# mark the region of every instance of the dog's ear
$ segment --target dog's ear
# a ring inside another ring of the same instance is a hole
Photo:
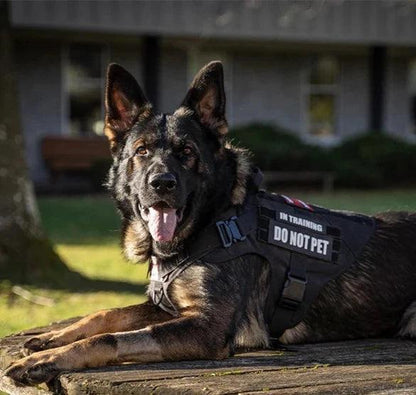
[[[202,124],[212,129],[217,130],[220,135],[225,135],[228,131],[228,127],[225,115],[225,111],[226,101],[224,89],[224,80],[223,67],[221,61],[212,61],[206,65],[198,72],[193,81],[181,106],[186,107],[196,111]]]
[[[107,72],[107,78],[105,98],[105,126],[104,131],[110,142],[112,151],[116,149],[118,143],[131,128],[140,116],[145,113],[151,114],[151,105],[147,100],[135,78],[131,74],[118,64],[113,63],[109,65]]]

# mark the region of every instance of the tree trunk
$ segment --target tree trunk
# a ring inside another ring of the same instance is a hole
[[[50,244],[41,231],[40,221],[32,184],[30,180],[26,163],[23,137],[20,122],[17,84],[12,53],[12,41],[7,0],[0,0],[0,279],[8,279],[14,282],[52,282],[59,273],[67,271],[66,266],[55,252]]]

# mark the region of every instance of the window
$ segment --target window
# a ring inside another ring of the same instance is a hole
[[[331,56],[323,56],[312,59],[308,74],[307,94],[308,112],[308,133],[313,136],[322,137],[333,136],[336,131],[336,102],[339,68],[337,60]]]
[[[74,44],[69,46],[66,56],[64,65],[64,77],[67,129],[70,135],[78,136],[99,135],[103,133],[103,94],[104,80],[106,53],[105,48],[99,45],[83,44]]]

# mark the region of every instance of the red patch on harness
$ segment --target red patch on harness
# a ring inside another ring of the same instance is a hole
[[[285,195],[281,195],[285,200],[288,204],[301,208],[311,211],[314,211],[312,207],[308,204],[299,199],[292,198]]]

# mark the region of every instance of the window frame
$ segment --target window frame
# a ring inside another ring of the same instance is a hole
[[[338,56],[330,54],[318,54],[310,56],[303,69],[301,92],[303,104],[303,123],[304,127],[303,134],[306,139],[315,142],[325,144],[325,143],[330,144],[336,142],[339,138],[339,119],[341,95],[341,80],[342,76],[341,67],[341,62]],[[311,95],[332,95],[334,98],[334,117],[333,121],[334,125],[334,132],[330,135],[313,135],[311,132],[311,127],[312,125],[310,113]],[[311,83],[312,63],[317,59],[321,59],[327,57],[332,57],[337,62],[338,72],[336,80],[333,84],[317,84]]]
[[[104,100],[106,76],[106,66],[110,63],[111,55],[111,47],[107,44],[100,42],[93,42],[71,41],[61,45],[61,135],[66,136],[71,136],[70,107],[70,98],[68,86],[69,85],[66,70],[68,69],[70,60],[70,47],[74,45],[95,45],[100,48],[101,75],[99,79],[101,80],[100,87],[101,109],[101,119],[104,119],[105,115]],[[75,137],[99,137],[99,135],[93,132],[90,134],[80,134]]]

